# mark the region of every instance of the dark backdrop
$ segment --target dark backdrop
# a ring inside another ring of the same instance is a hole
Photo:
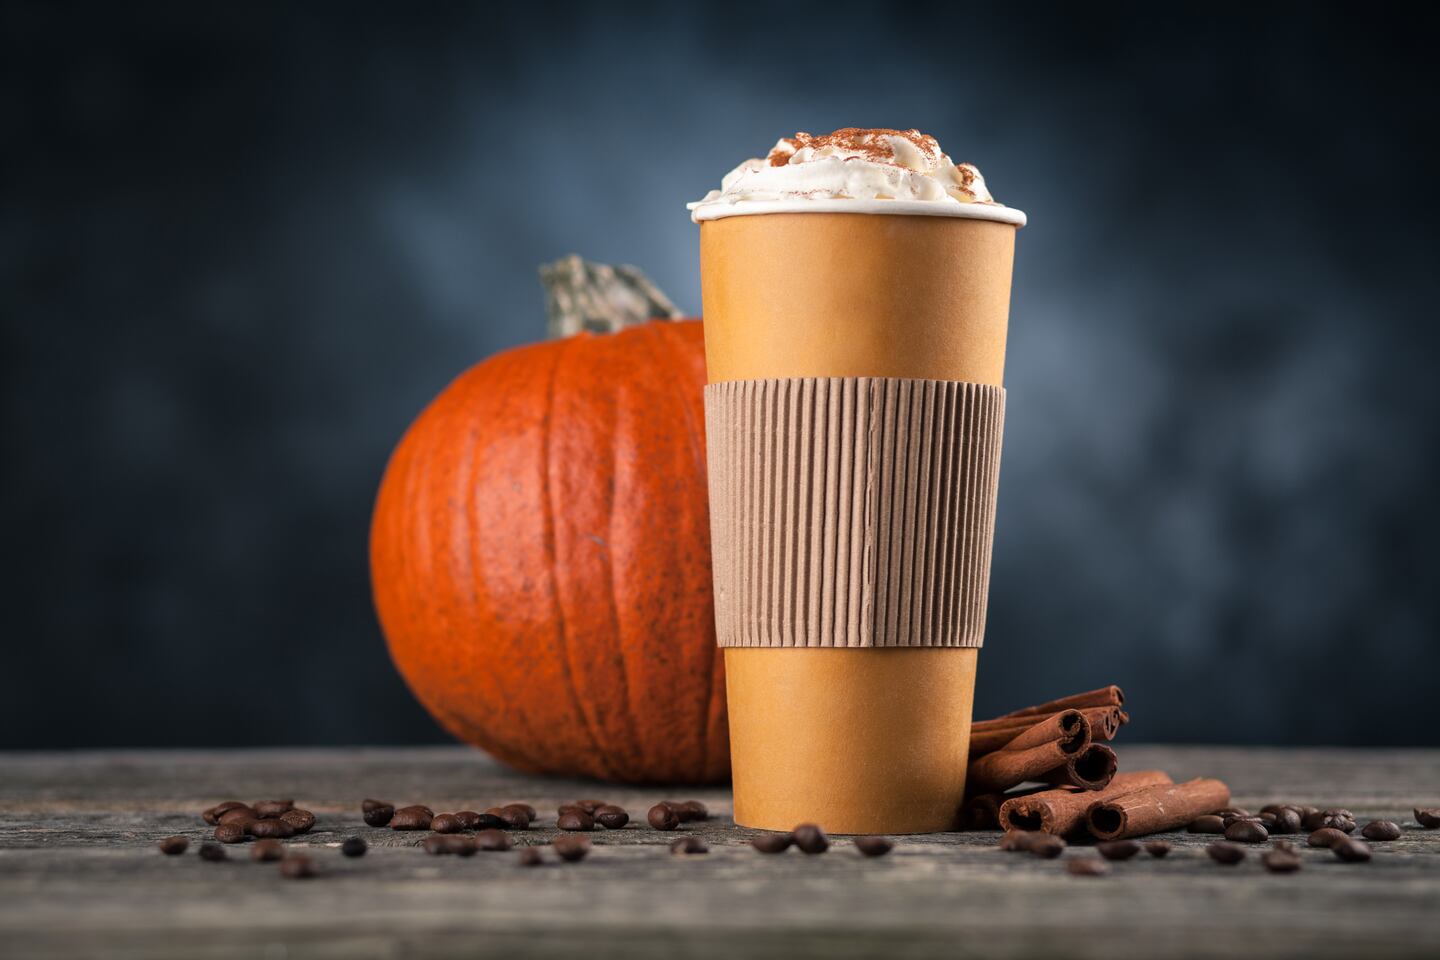
[[[4,549],[0,746],[410,742],[443,738],[392,671],[368,601],[366,548],[369,509],[388,452],[418,409],[470,361],[543,335],[536,264],[568,253],[643,266],[686,309],[698,309],[697,235],[682,206],[781,135],[853,125],[919,126],[984,170],[998,198],[1031,214],[1019,244],[1008,374],[1010,397],[989,628],[977,708],[982,714],[1113,679],[1131,692],[1134,738],[1295,743],[1433,743],[1418,714],[1436,679],[1437,407],[1433,22],[1380,14],[1349,22],[1311,5],[1231,16],[947,3],[883,13],[881,4],[788,8],[720,3],[598,10],[512,5],[5,5],[0,30],[0,272]]]

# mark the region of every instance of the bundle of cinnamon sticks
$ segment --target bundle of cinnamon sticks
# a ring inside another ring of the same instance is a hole
[[[1153,770],[1119,773],[1117,756],[1107,745],[1129,719],[1120,687],[1112,685],[1022,709],[972,725],[967,797],[960,819],[965,829],[1041,830],[1061,837],[1087,831],[1104,841],[1172,830],[1229,805],[1228,787],[1216,779],[1197,779],[1176,785],[1165,772]],[[1029,781],[1040,786],[1021,787]]]

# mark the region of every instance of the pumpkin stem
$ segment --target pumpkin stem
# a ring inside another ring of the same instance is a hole
[[[551,263],[540,265],[539,272],[546,299],[549,337],[553,339],[567,337],[582,331],[610,333],[654,319],[679,319],[684,315],[659,288],[638,269],[632,266],[616,266],[586,261],[575,253]]]

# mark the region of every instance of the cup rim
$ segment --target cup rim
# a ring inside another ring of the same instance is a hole
[[[887,215],[931,216],[984,220],[1010,224],[1020,228],[1028,222],[1024,211],[998,204],[905,200],[865,200],[840,198],[805,200],[742,200],[730,202],[702,201],[687,204],[693,223],[729,217],[781,213],[849,213]]]

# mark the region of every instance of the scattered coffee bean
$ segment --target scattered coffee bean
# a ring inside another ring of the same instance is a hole
[[[315,815],[309,810],[298,808],[294,808],[281,814],[278,819],[290,825],[296,834],[303,834],[312,829],[316,821]]]
[[[880,836],[861,836],[854,839],[854,844],[861,854],[867,857],[878,857],[886,855],[893,849],[894,845],[890,839]]]
[[[1273,812],[1273,820],[1266,825],[1270,833],[1275,834],[1289,835],[1298,833],[1301,828],[1301,818],[1299,812],[1292,808],[1285,807]]]
[[[388,825],[395,830],[420,830],[429,829],[434,818],[433,812],[427,807],[420,805],[414,805],[395,809]]]
[[[213,826],[220,822],[219,818],[228,811],[239,808],[246,808],[247,805],[238,801],[225,801],[205,811],[202,815],[206,823]]]
[[[1258,821],[1241,819],[1235,821],[1225,829],[1224,835],[1227,840],[1248,843],[1263,843],[1269,839],[1269,834],[1265,827]]]
[[[225,822],[217,825],[214,832],[214,839],[225,844],[233,844],[243,842],[246,837],[246,830],[243,824],[235,822]]]
[[[227,855],[224,847],[217,843],[211,842],[205,842],[200,845],[199,852],[199,856],[206,861],[217,862],[225,860]]]
[[[1170,852],[1173,846],[1170,842],[1161,840],[1145,841],[1144,846],[1146,850],[1152,857],[1159,858],[1165,858]]]
[[[456,819],[462,830],[472,830],[477,829],[480,819],[482,815],[476,811],[462,810],[450,815]],[[438,829],[434,826],[434,820],[432,820],[432,830]]]
[[[1246,855],[1244,848],[1234,843],[1223,841],[1217,841],[1207,845],[1206,852],[1211,858],[1222,864],[1231,865],[1239,863]]]
[[[1362,836],[1371,841],[1391,841],[1399,839],[1402,833],[1399,825],[1391,821],[1373,820],[1365,825],[1361,830]]]
[[[1114,841],[1098,843],[1096,849],[1104,859],[1118,861],[1127,860],[1140,852],[1141,846],[1139,842],[1132,839],[1124,839]]]
[[[520,830],[528,829],[531,821],[524,809],[514,806],[506,807],[493,807],[486,810],[483,816],[498,821],[499,827],[492,824],[485,829],[494,828]],[[470,827],[474,829],[478,827]]]
[[[1413,812],[1417,823],[1427,829],[1434,829],[1440,826],[1440,808],[1415,808]]]
[[[342,855],[352,858],[364,856],[368,850],[368,846],[362,837],[351,837],[343,841],[340,848]]]
[[[1001,850],[1009,852],[1021,852],[1028,851],[1032,842],[1044,833],[1040,831],[1012,830],[1003,834],[998,844]]]
[[[1027,850],[1033,855],[1046,859],[1053,859],[1059,857],[1068,845],[1061,837],[1046,833],[1042,833],[1030,840]]]
[[[795,827],[792,833],[795,846],[803,852],[810,855],[822,854],[828,850],[831,842],[823,831],[818,825],[806,823]]]
[[[286,856],[286,850],[284,844],[275,839],[266,838],[257,841],[251,849],[251,858],[260,862],[280,860]]]
[[[1312,847],[1332,848],[1337,843],[1348,838],[1342,831],[1329,827],[1318,829],[1311,833],[1307,840],[1307,844]]]
[[[256,802],[252,807],[257,818],[275,818],[292,809],[294,804],[292,799],[272,800]]]
[[[295,828],[283,819],[261,819],[249,822],[245,827],[251,835],[257,838],[288,838],[294,835]]]
[[[1205,815],[1192,820],[1187,828],[1188,832],[1195,834],[1220,834],[1224,832],[1226,826],[1222,818],[1217,815]]]
[[[1301,814],[1303,820],[1304,817],[1312,814],[1318,812],[1318,808],[1310,805],[1299,805],[1294,808]]]
[[[233,807],[218,815],[218,823],[222,823],[238,822],[243,823],[256,818],[253,810],[246,805],[241,805]]]
[[[315,877],[316,871],[313,860],[308,855],[296,855],[287,857],[280,862],[279,871],[283,877],[291,879],[305,879]]]
[[[362,801],[362,815],[366,824],[373,827],[382,827],[389,824],[395,812],[394,806],[390,803],[369,799]]]
[[[1266,870],[1273,873],[1287,873],[1294,872],[1300,869],[1302,864],[1301,858],[1297,853],[1287,850],[1274,849],[1262,853],[1261,857],[1262,863]]]
[[[553,844],[556,854],[563,860],[569,862],[577,862],[585,858],[591,848],[590,838],[570,835],[557,837]]]
[[[1301,825],[1304,830],[1312,831],[1321,829],[1326,815],[1324,811],[1313,808],[1307,808],[1306,812],[1302,816]]]
[[[708,808],[701,802],[697,800],[689,800],[673,805],[682,822],[704,821],[709,818]]]
[[[556,823],[557,828],[564,831],[577,832],[593,831],[595,822],[591,815],[577,808],[559,816]]]
[[[482,830],[475,836],[474,840],[476,848],[483,851],[505,851],[511,849],[512,842],[506,833],[498,829],[491,828]]]
[[[679,826],[680,820],[679,815],[672,805],[663,801],[651,807],[647,814],[647,821],[652,828],[665,831],[674,830]]]
[[[518,866],[530,867],[542,865],[544,861],[539,848],[532,846],[528,846],[520,849],[517,859]]]
[[[518,810],[524,812],[528,821],[532,823],[536,820],[538,815],[536,809],[529,804],[523,803],[511,803],[503,806],[502,809],[507,810]]]
[[[1109,868],[1102,860],[1092,857],[1071,859],[1066,862],[1066,869],[1071,875],[1093,877],[1102,876],[1109,872]]]
[[[594,813],[599,807],[607,805],[607,801],[594,799],[584,799],[574,801],[574,805],[593,817]]]
[[[1234,818],[1249,818],[1253,815],[1246,809],[1237,807],[1228,807],[1217,811],[1215,813],[1223,818],[1227,816]]]
[[[434,832],[442,834],[453,834],[462,832],[465,828],[460,818],[453,814],[443,813],[433,817],[429,828]]]
[[[691,836],[685,836],[677,839],[670,844],[670,853],[677,855],[684,855],[707,854],[709,850],[708,846],[699,838]]]
[[[557,816],[562,816],[568,813],[581,813],[585,812],[579,804],[571,802],[560,805],[557,809]]]
[[[1274,814],[1283,809],[1289,808],[1289,804],[1277,803],[1271,803],[1261,807],[1259,812],[1261,816],[1267,813]]]
[[[1331,848],[1337,857],[1346,862],[1362,862],[1369,861],[1372,855],[1370,847],[1364,842],[1347,836],[1344,840],[1338,842]]]
[[[607,804],[596,809],[593,819],[599,824],[607,829],[621,829],[629,823],[629,816],[627,811],[617,805]]]
[[[764,854],[775,854],[782,853],[788,849],[794,841],[792,833],[765,833],[752,838],[750,842],[753,848]]]
[[[443,834],[431,833],[425,837],[422,845],[426,852],[435,855],[457,855],[464,856],[473,855],[477,848],[474,840],[467,836],[459,834]]]
[[[162,853],[168,856],[174,856],[182,854],[188,849],[189,841],[186,837],[180,836],[171,836],[163,839],[158,842],[158,847]]]
[[[1344,833],[1349,834],[1355,831],[1357,824],[1353,818],[1338,814],[1327,814],[1321,821],[1321,828],[1329,827],[1337,829]]]

